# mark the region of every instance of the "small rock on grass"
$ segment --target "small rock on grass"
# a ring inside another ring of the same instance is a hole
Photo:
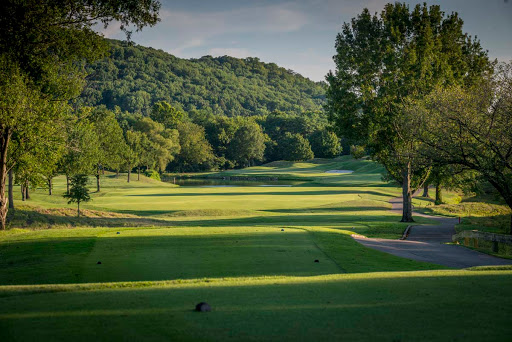
[[[281,231],[284,231],[284,229],[281,229]]]
[[[315,263],[319,263],[319,260],[317,259],[314,260]]]
[[[195,308],[195,311],[200,312],[210,312],[211,310],[211,306],[207,303],[205,302],[201,302],[197,304]]]
[[[97,262],[98,265],[103,263],[100,261]]]
[[[120,232],[117,232],[117,234],[120,234]]]

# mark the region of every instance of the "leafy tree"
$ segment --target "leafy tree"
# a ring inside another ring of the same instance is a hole
[[[80,202],[87,202],[91,200],[89,193],[89,189],[87,187],[88,180],[88,176],[83,174],[77,174],[71,177],[71,187],[69,193],[62,196],[68,199],[68,204],[77,203],[77,216],[80,217]]]
[[[419,129],[413,124],[405,125],[398,118],[407,115],[407,104],[422,98],[438,86],[457,84],[468,86],[478,81],[491,67],[486,52],[482,50],[478,41],[463,33],[462,28],[463,23],[456,12],[446,16],[439,6],[416,5],[411,12],[405,3],[386,4],[380,16],[373,15],[366,9],[349,23],[345,23],[336,40],[335,72],[327,74],[327,111],[340,136],[348,137],[352,142],[367,145],[375,158],[383,164],[391,176],[403,186],[404,201],[402,221],[412,221],[412,204],[411,199],[414,188],[422,184],[429,172],[424,159],[416,160],[419,144],[412,129]]]
[[[477,171],[498,191],[510,208],[512,207],[512,64],[502,65],[493,78],[466,90],[458,86],[454,86],[448,89],[438,88],[410,113],[421,120],[422,128],[420,138],[424,145],[423,153],[439,164],[459,165]]]
[[[165,128],[169,128],[173,129],[177,127],[178,123],[183,119],[183,113],[175,108],[165,101],[161,101],[154,104],[151,112],[150,116],[154,121],[164,124]]]
[[[314,158],[314,155],[312,151],[308,140],[296,133],[294,134],[287,132],[284,137],[279,143],[279,148],[282,152],[281,156],[283,160],[297,161],[301,161],[308,160]]]
[[[142,152],[143,152],[142,143],[143,136],[141,132],[133,131],[130,130],[125,133],[125,137],[128,148],[125,151],[125,164],[128,172],[127,181],[130,182],[130,175],[132,170],[135,166],[139,164]],[[140,171],[138,173],[138,181],[139,179]]]
[[[172,166],[181,171],[201,170],[203,168],[203,164],[211,161],[214,157],[212,149],[205,136],[204,128],[191,122],[183,122],[178,125],[180,151],[176,158],[176,159]]]
[[[342,151],[340,141],[336,134],[330,131],[324,129],[316,131],[311,135],[309,139],[313,153],[314,153],[315,157],[326,158],[333,158],[340,155]]]
[[[102,168],[109,168],[118,171],[123,164],[124,160],[123,156],[124,156],[128,148],[125,141],[122,130],[117,121],[114,113],[102,107],[93,109],[91,119],[94,125],[95,133],[98,138],[99,146],[99,153],[97,154],[96,167],[97,192],[100,192],[100,176]]]
[[[175,156],[180,152],[180,143],[178,130],[174,129],[166,129],[163,124],[154,121],[148,117],[144,117],[135,124],[134,128],[142,133],[144,137],[141,137],[141,145],[145,154],[140,160],[145,163],[147,168],[155,168],[159,171],[164,171],[169,163],[174,160]]]
[[[235,133],[233,138],[230,142],[229,149],[229,155],[232,160],[236,161],[237,165],[242,166],[240,167],[250,166],[253,161],[262,161],[264,157],[265,143],[265,136],[260,126],[253,122],[248,122],[239,127]]]
[[[80,112],[67,120],[66,126],[66,143],[63,155],[59,162],[59,170],[66,175],[67,194],[69,190],[70,185],[69,181],[71,176],[77,174],[91,174],[96,166],[100,151],[100,145],[94,124],[89,121],[89,117],[91,110],[90,108],[82,108]]]
[[[5,194],[6,174],[15,162],[6,159],[13,136],[37,136],[37,131],[47,123],[55,122],[66,111],[49,109],[55,109],[80,93],[85,75],[84,61],[91,61],[103,55],[106,47],[102,38],[91,27],[100,23],[106,27],[114,20],[120,23],[122,28],[127,32],[128,25],[133,25],[138,31],[147,25],[154,25],[158,19],[159,2],[152,0],[143,1],[129,0],[121,2],[112,0],[87,1],[81,0],[59,1],[19,0],[7,0],[2,2],[2,10],[0,14],[0,66],[1,91],[0,108],[0,229],[5,229],[7,210]],[[21,138],[18,143],[19,149],[25,149],[25,143]]]

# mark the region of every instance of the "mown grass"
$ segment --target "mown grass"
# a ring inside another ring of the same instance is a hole
[[[381,166],[367,160],[357,161],[344,157],[333,161],[317,160],[307,163],[280,163],[228,172],[233,175],[284,175],[305,180],[300,186],[277,188],[245,187],[221,188],[181,187],[144,178],[127,184],[124,177],[104,176],[102,192],[92,194],[93,201],[84,205],[84,218],[74,218],[74,208],[60,196],[65,190],[64,177],[55,178],[55,194],[49,197],[43,189],[33,192],[30,200],[21,205],[18,196],[16,213],[11,217],[10,230],[0,233],[0,340],[242,340],[457,340],[502,340],[512,331],[508,323],[510,295],[506,285],[512,280],[511,270],[457,271],[440,271],[441,266],[404,259],[363,247],[349,236],[354,233],[375,237],[398,238],[407,225],[398,222],[400,216],[390,212],[389,198],[399,194],[400,190],[380,181]],[[472,329],[462,324],[447,324],[455,317],[461,322],[486,320],[485,328]],[[214,307],[210,314],[193,313],[194,305],[205,300]],[[331,169],[353,169],[353,174],[325,174]]]
[[[281,277],[210,279],[188,281],[39,286],[35,287],[0,287],[0,337],[4,340],[47,340],[110,341],[114,340],[245,341],[277,340],[281,341],[324,340],[375,341],[425,341],[440,340],[458,341],[507,340],[512,330],[509,320],[511,294],[505,284],[511,280],[512,271],[429,271],[424,272],[372,273],[349,275],[326,275],[307,277]],[[207,301],[212,307],[212,312],[206,313],[193,312],[194,305],[200,301]],[[476,326],[474,322],[486,322]]]

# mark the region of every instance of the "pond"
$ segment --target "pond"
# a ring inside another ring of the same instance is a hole
[[[303,183],[303,181],[283,180],[244,180],[212,179],[184,178],[176,178],[175,184],[182,186],[199,187],[289,187]],[[173,182],[173,178],[169,178],[168,182]]]

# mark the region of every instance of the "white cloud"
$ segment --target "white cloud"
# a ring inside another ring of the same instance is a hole
[[[160,13],[161,21],[158,29],[169,32],[168,40],[177,48],[172,49],[170,53],[179,54],[185,54],[186,50],[201,45],[214,37],[225,34],[242,33],[284,33],[297,31],[307,24],[307,16],[289,3],[253,7],[206,13],[197,13],[190,11],[175,11],[171,8],[162,9]],[[190,42],[201,42],[201,44],[191,44]]]

